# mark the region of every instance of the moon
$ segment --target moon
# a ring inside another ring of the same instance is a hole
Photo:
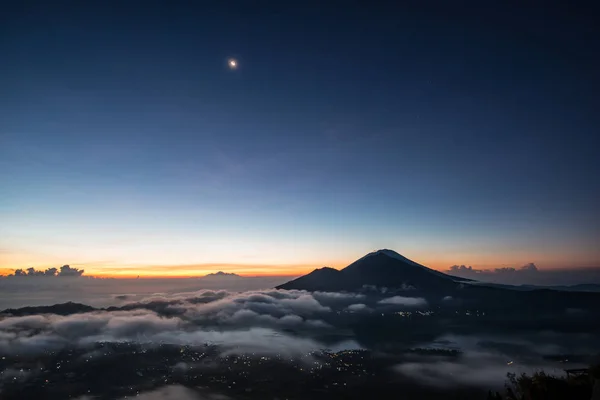
[[[227,61],[227,66],[228,64],[229,69],[233,70],[237,69],[239,64],[237,60],[233,58],[229,58]]]

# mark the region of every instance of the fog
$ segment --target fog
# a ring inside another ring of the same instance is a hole
[[[426,385],[444,388],[463,386],[478,386],[484,388],[499,388],[503,386],[508,373],[522,374],[542,371],[555,376],[564,376],[565,360],[552,360],[545,357],[560,354],[583,354],[600,351],[600,347],[594,335],[552,332],[547,331],[527,334],[465,335],[444,334],[432,342],[422,343],[420,347],[437,349],[460,350],[460,356],[454,357],[413,355],[394,368],[400,375],[419,381]],[[569,367],[587,367],[586,363],[574,364]]]
[[[131,341],[142,343],[166,343],[182,345],[200,345],[207,343],[220,345],[228,353],[236,352],[241,353],[249,352],[291,354],[305,353],[321,349],[327,346],[310,337],[318,336],[320,332],[333,330],[333,326],[322,320],[333,312],[331,306],[345,306],[354,301],[357,296],[332,293],[319,293],[311,294],[301,291],[283,291],[275,290],[236,292],[201,290],[200,291],[169,294],[156,294],[141,298],[135,302],[128,302],[115,309],[72,314],[65,316],[49,314],[8,317],[0,319],[0,353],[19,353],[32,354],[49,350],[57,350],[71,346],[85,346],[96,342]],[[305,333],[302,337],[282,333],[286,328]],[[358,347],[355,343],[349,346]]]
[[[181,385],[169,385],[158,389],[149,391],[142,392],[136,396],[136,400],[233,400],[232,397],[226,396],[222,394],[212,393],[208,391],[196,388],[192,389]],[[80,396],[74,400],[92,400],[95,398],[91,396]],[[125,397],[118,400],[128,399]]]
[[[127,279],[103,279],[87,277],[70,277],[20,276],[18,277],[0,277],[0,309],[28,306],[46,305],[70,301],[102,307],[141,298],[156,293],[170,294],[203,289],[221,289],[235,291],[257,290],[271,288],[288,281],[290,277],[253,277],[249,278],[241,277],[211,278]]]

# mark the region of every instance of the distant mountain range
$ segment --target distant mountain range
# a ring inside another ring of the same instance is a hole
[[[592,283],[588,284],[566,285],[534,285],[528,284],[518,285],[514,285],[495,283],[486,282],[472,281],[474,284],[478,284],[484,286],[500,288],[513,290],[524,291],[540,290],[547,289],[559,291],[584,292],[600,292],[600,284],[596,284]]]
[[[202,277],[202,279],[209,278],[243,278],[243,277],[234,273],[228,273],[221,271],[219,271],[215,273],[210,273]]]
[[[406,258],[394,251],[387,249],[383,249],[368,254],[341,270],[326,267],[315,270],[308,274],[276,287],[280,289],[296,289],[312,291],[359,291],[375,287],[400,290],[416,290],[424,292],[447,292],[452,291],[462,284],[470,281],[469,279],[454,277],[426,267]]]

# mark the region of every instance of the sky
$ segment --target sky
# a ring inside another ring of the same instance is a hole
[[[23,2],[8,4],[0,20],[0,274],[18,268],[72,265],[98,276],[188,276],[223,270],[249,275],[298,275],[325,264],[340,268],[374,249],[390,248],[418,262],[441,270],[456,264],[486,269],[535,263],[541,269],[600,267],[600,134],[600,47],[591,11],[571,5],[545,5],[543,9],[476,2],[463,7],[445,2],[379,2],[375,4],[348,2],[157,2]],[[234,58],[238,68],[227,65]]]

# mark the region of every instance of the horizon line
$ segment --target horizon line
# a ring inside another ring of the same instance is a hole
[[[320,268],[327,267],[340,270],[351,264],[330,263],[326,264],[261,264],[251,263],[247,264],[233,263],[207,263],[162,265],[126,264],[117,267],[110,261],[98,268],[98,263],[93,262],[89,263],[73,263],[61,264],[87,270],[82,277],[102,279],[185,279],[202,278],[218,272],[232,273],[244,278],[288,278],[302,276]],[[541,271],[568,271],[587,270],[600,268],[600,266],[575,266],[571,267],[549,268],[540,268]],[[0,268],[0,277],[7,277],[14,276],[14,272],[19,269],[26,270],[32,266],[13,268]],[[488,268],[472,267],[477,270],[494,272],[498,268],[505,268],[509,264],[500,264]],[[437,268],[424,265],[426,267],[443,273],[452,274],[450,266],[443,268]],[[39,268],[33,267],[35,270],[42,271],[50,267],[43,267]],[[172,270],[172,274],[164,273]],[[86,268],[91,265],[95,267]]]

